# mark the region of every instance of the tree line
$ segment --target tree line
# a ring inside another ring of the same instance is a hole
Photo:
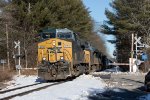
[[[105,54],[107,54],[106,52],[106,48],[104,44],[104,42],[100,37],[94,30],[94,22],[89,13],[91,12],[84,5],[82,1],[83,0],[1,0],[0,3],[0,59],[8,59],[8,56],[10,61],[10,66],[16,65],[15,64],[15,58],[14,54],[18,53],[14,47],[15,46],[14,41],[20,40],[21,42],[21,64],[25,67],[36,67],[37,53],[37,45],[39,41],[36,37],[40,30],[47,27],[52,28],[67,28],[74,31],[75,32],[83,39],[90,42],[92,44],[98,49]],[[7,32],[8,34],[8,39],[7,36]],[[8,43],[6,41],[7,39]]]

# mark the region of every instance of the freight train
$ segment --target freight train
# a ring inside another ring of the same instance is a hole
[[[39,34],[40,40],[40,41],[38,44],[38,76],[43,79],[46,80],[55,80],[66,79],[69,77],[79,76],[80,74],[93,72],[95,71],[105,69],[108,64],[109,59],[98,50],[96,49],[87,42],[84,41],[79,38],[77,34],[70,30],[66,28],[62,29],[54,29],[49,28],[42,30],[43,31]]]

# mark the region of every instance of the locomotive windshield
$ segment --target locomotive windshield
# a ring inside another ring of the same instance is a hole
[[[75,38],[73,33],[74,32],[66,28],[64,29],[55,29],[47,28],[49,29],[41,30],[43,31],[39,34],[41,38],[41,40],[47,40],[45,39],[55,38],[66,39],[70,39],[75,40]]]
[[[56,33],[43,33],[42,36],[43,39],[56,38]]]
[[[69,31],[69,33],[65,33],[59,32],[58,34],[57,32],[57,37],[63,39],[72,39],[72,35]]]

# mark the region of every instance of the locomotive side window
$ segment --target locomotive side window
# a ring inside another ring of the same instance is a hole
[[[59,32],[58,34],[57,32],[57,37],[63,39],[72,39],[72,34],[70,33],[63,33]]]
[[[77,40],[77,36],[74,32],[74,36],[76,42]]]
[[[77,41],[77,44],[80,45],[80,40],[77,34],[75,33],[74,32],[75,41]]]

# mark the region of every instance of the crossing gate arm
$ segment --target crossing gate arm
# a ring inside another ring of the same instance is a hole
[[[107,65],[129,65],[129,63],[110,63]]]

